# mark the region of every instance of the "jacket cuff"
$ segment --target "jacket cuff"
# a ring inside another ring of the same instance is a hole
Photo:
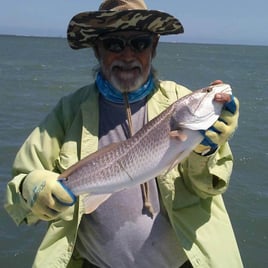
[[[33,215],[29,207],[23,197],[20,191],[21,184],[26,176],[26,174],[20,174],[11,181],[9,182],[7,186],[6,197],[6,201],[4,207],[7,212],[17,225],[19,225],[23,223],[24,222],[28,224],[32,224],[36,222],[38,219],[37,217]]]
[[[231,173],[233,165],[233,160],[231,152],[229,149],[229,146],[222,146],[215,152],[209,156],[205,156],[199,155],[193,152],[190,155],[182,164],[183,172],[184,176],[183,177],[188,188],[193,190],[199,197],[203,198],[207,198],[225,192],[229,183]]]

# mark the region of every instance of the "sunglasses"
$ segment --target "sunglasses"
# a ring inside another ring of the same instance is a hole
[[[151,46],[153,39],[153,37],[149,35],[144,35],[146,36],[138,36],[126,39],[127,38],[111,36],[112,37],[99,37],[99,40],[101,40],[104,48],[109,51],[113,52],[114,53],[119,53],[123,51],[126,47],[126,46],[130,47],[133,51],[137,52],[141,52]]]

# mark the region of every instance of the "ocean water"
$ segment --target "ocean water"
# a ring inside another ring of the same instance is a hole
[[[154,65],[158,71],[160,79],[174,80],[192,89],[196,89],[208,85],[212,80],[220,79],[232,85],[234,95],[238,97],[241,105],[239,127],[236,133],[230,142],[235,158],[235,164],[231,182],[228,190],[224,195],[225,202],[231,219],[245,267],[268,267],[268,145],[268,47],[254,46],[160,43]],[[64,38],[43,38],[4,36],[0,36],[0,203],[0,261],[1,267],[13,267],[30,268],[36,251],[46,230],[46,224],[42,223],[35,226],[16,226],[7,214],[3,208],[6,184],[11,179],[10,172],[13,160],[17,151],[30,132],[56,103],[60,97],[74,91],[78,88],[93,81],[92,67],[96,65],[96,61],[91,50],[74,51],[69,48]]]

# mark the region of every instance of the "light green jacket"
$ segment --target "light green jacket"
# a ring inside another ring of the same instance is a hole
[[[236,268],[243,267],[230,221],[223,202],[221,194],[225,191],[228,185],[233,164],[233,158],[229,147],[226,143],[211,156],[207,157],[192,153],[184,162],[167,174],[158,178],[158,182],[163,204],[165,207],[174,230],[189,259],[194,267],[203,267],[224,268],[229,267]],[[98,92],[94,85],[85,87],[66,97],[62,98],[56,107],[32,133],[21,148],[16,157],[13,168],[14,179],[8,183],[7,189],[6,210],[18,225],[22,223],[32,224],[39,220],[31,212],[20,193],[20,182],[32,171],[45,169],[60,173],[74,163],[97,150],[98,146],[98,123],[99,119]],[[47,267],[81,267],[82,262],[74,251],[78,227],[83,214],[82,195],[76,204],[68,209],[65,216],[57,220],[50,222],[48,230],[38,251],[33,266],[38,268]],[[161,83],[150,97],[148,103],[148,119],[150,120],[161,112],[177,99],[187,94],[189,90],[172,82],[166,81]],[[218,177],[218,185],[213,185],[212,180],[213,176]]]

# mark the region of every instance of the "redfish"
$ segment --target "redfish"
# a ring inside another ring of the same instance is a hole
[[[219,84],[197,90],[177,100],[165,110],[156,117],[150,121],[140,130],[130,138],[124,141],[107,146],[92,154],[73,165],[61,174],[59,178],[62,184],[73,193],[74,197],[83,194],[88,194],[87,200],[85,205],[86,213],[92,212],[113,193],[145,182],[167,172],[189,155],[192,150],[203,140],[203,136],[199,130],[205,130],[212,126],[219,117],[224,104],[214,101],[215,94],[220,93],[224,93],[231,94],[231,87],[227,84]]]

